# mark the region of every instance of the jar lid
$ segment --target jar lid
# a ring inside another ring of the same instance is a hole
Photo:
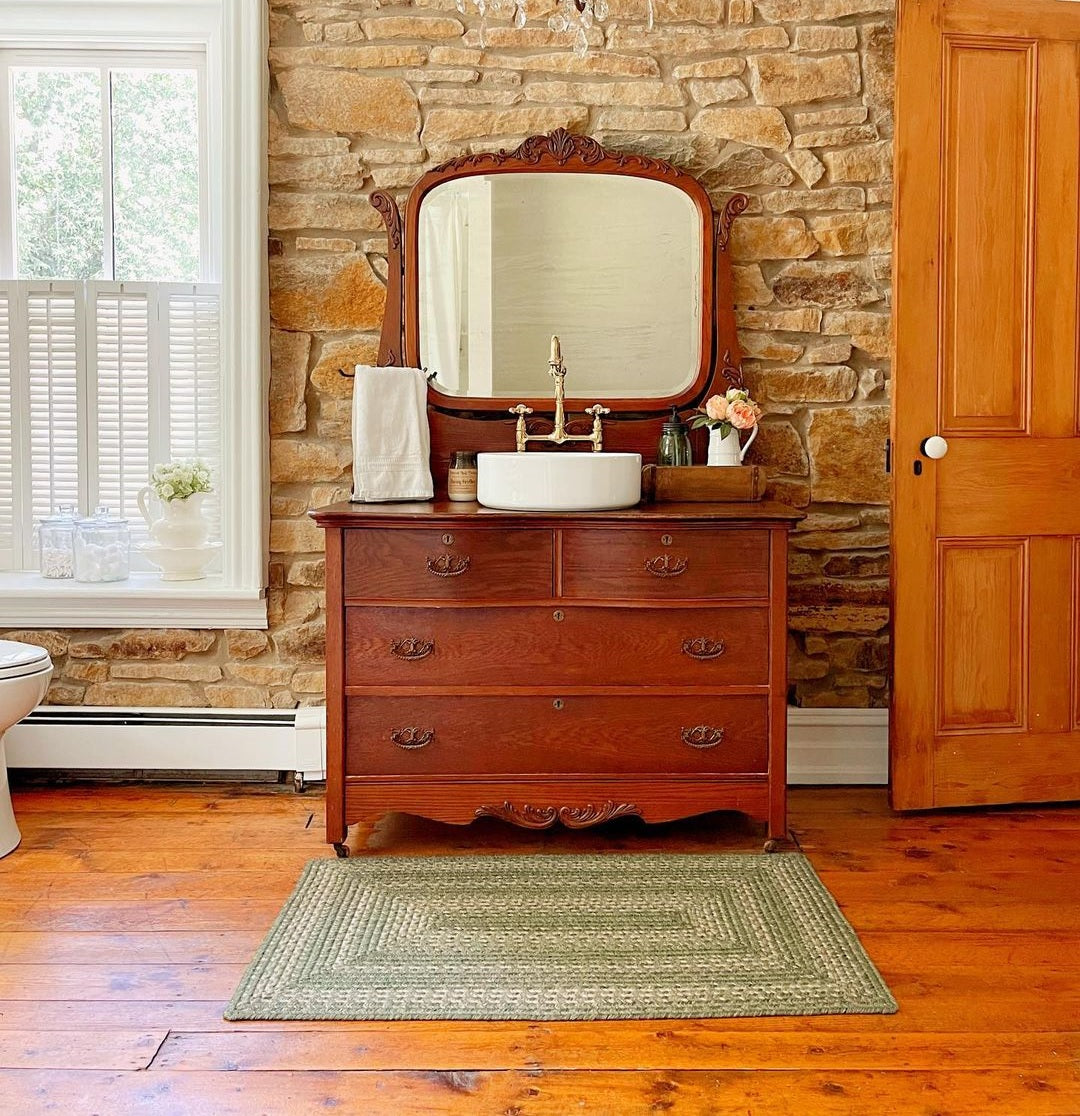
[[[40,525],[45,526],[49,526],[72,525],[77,522],[78,518],[75,505],[63,505],[58,505],[56,513],[50,516],[44,517],[39,521]]]
[[[453,451],[451,455],[451,467],[476,467],[477,463],[477,451]]]
[[[92,515],[79,519],[77,524],[95,527],[129,525],[127,518],[112,515],[109,506],[98,506]]]
[[[662,433],[665,434],[688,435],[689,429],[679,416],[677,408],[674,405],[671,409],[672,413],[671,418],[664,423]]]

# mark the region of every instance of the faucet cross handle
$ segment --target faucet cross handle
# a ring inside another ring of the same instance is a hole
[[[585,413],[594,416],[594,418],[598,418],[603,415],[609,414],[611,409],[600,404],[596,404],[591,407],[585,409]]]
[[[508,412],[519,416],[520,417],[533,413],[533,409],[523,404],[519,404],[515,406],[508,408]]]

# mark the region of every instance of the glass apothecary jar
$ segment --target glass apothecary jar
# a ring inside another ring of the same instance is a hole
[[[74,577],[74,538],[77,521],[74,505],[59,505],[56,514],[41,520],[38,527],[39,561],[39,570],[42,577],[50,579],[70,579]]]
[[[76,580],[83,582],[110,582],[128,579],[130,572],[130,528],[127,520],[111,515],[109,507],[97,507],[94,515],[79,520],[76,527],[74,548],[75,562],[74,570]]]

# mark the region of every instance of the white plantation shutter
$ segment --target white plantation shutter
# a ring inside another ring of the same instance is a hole
[[[166,323],[165,333],[168,368],[168,423],[170,455],[173,460],[199,458],[207,462],[213,473],[216,487],[220,475],[221,443],[220,290],[218,284],[182,285],[161,284],[162,313]],[[220,532],[220,501],[216,491],[204,501],[204,512],[211,523],[212,536]]]
[[[85,352],[83,284],[55,282],[43,285],[25,284],[25,364],[28,436],[29,496],[28,506],[31,524],[55,511],[58,504],[86,505],[86,477],[80,474],[80,451],[83,440]],[[24,555],[29,548],[24,537]]]
[[[109,282],[75,283],[12,281],[0,284],[0,568],[33,568],[37,562],[31,542],[35,523],[62,503],[72,503],[86,514],[102,503],[130,520],[135,544],[147,537],[136,499],[155,464],[183,458],[202,458],[220,477],[221,441],[220,292],[217,285],[138,284]],[[204,503],[214,537],[220,537],[220,502],[216,493]],[[133,552],[133,568],[151,568]]]
[[[14,437],[13,413],[14,409],[11,335],[12,331],[13,298],[6,284],[0,284],[0,570],[13,568],[15,564],[15,510]]]
[[[157,308],[149,285],[92,283],[87,286],[93,324],[90,366],[97,374],[90,377],[90,444],[96,448],[96,468],[90,480],[90,504],[105,505],[131,521],[135,543],[145,540],[146,529],[137,505],[137,493],[146,485],[153,458],[151,443],[151,322]]]

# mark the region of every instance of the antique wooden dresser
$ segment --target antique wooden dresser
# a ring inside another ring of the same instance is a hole
[[[432,504],[336,505],[315,513],[327,536],[328,839],[343,846],[348,825],[395,810],[461,824],[486,814],[528,827],[585,826],[627,814],[662,821],[718,809],[738,810],[767,822],[770,839],[785,834],[786,644],[786,545],[791,509],[763,503],[715,505],[655,505],[622,511],[559,515],[501,512],[440,500]]]
[[[656,461],[657,439],[672,407],[686,413],[714,394],[742,384],[728,249],[731,227],[748,199],[732,194],[716,212],[702,183],[675,166],[643,156],[608,151],[588,137],[559,132],[527,139],[514,151],[463,156],[425,173],[409,193],[403,221],[396,198],[383,190],[371,196],[387,227],[389,279],[378,363],[433,368],[428,407],[436,498],[430,503],[336,505],[311,512],[326,534],[328,750],[327,837],[344,856],[348,825],[398,810],[458,824],[487,815],[528,827],[583,827],[628,814],[657,822],[719,809],[740,810],[766,823],[770,841],[785,835],[786,553],[788,528],[800,513],[766,502],[643,504],[626,510],[565,513],[499,511],[445,499],[446,464],[454,450],[514,450],[516,414],[534,437],[589,432],[586,405],[604,403],[603,448]],[[551,424],[551,399],[531,390],[547,381],[546,344],[520,338],[565,331],[572,361],[566,427]],[[512,315],[493,307],[514,283]],[[563,442],[527,452],[584,452]],[[517,246],[509,263],[497,254],[511,241]],[[458,235],[451,263],[439,252]],[[704,433],[697,433],[697,461],[704,461]],[[518,227],[497,223],[517,213]]]

